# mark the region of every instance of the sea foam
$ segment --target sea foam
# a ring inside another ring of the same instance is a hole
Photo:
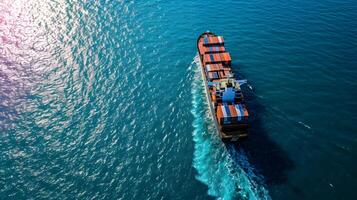
[[[191,112],[194,117],[193,125],[194,129],[193,134],[193,139],[195,147],[194,152],[193,165],[197,172],[196,179],[200,181],[208,186],[208,194],[217,198],[226,200],[233,199],[270,199],[268,193],[263,184],[263,177],[257,175],[254,169],[248,161],[243,149],[238,150],[229,145],[225,146],[221,141],[217,134],[213,124],[212,118],[208,110],[207,102],[205,99],[205,94],[204,87],[200,73],[200,64],[197,55],[189,69],[193,71],[194,75],[192,83],[192,108]]]

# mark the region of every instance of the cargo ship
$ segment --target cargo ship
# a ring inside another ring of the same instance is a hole
[[[244,98],[241,89],[241,85],[245,83],[245,80],[238,80],[232,72],[231,63],[232,63],[230,54],[226,50],[224,44],[224,38],[211,32],[205,32],[198,37],[197,42],[197,47],[199,56],[201,72],[205,87],[207,100],[209,105],[210,112],[212,116],[216,130],[223,142],[237,141],[248,136],[249,123],[248,122],[249,116],[247,108],[244,102]]]

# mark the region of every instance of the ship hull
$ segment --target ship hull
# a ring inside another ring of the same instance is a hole
[[[244,138],[248,137],[248,130],[238,130],[230,131],[228,135],[223,130],[222,132],[222,127],[218,122],[217,118],[216,117],[215,107],[210,96],[210,94],[207,77],[206,78],[204,67],[203,57],[198,53],[199,58],[200,66],[199,66],[202,79],[204,83],[205,94],[209,109],[209,111],[213,121],[215,130],[223,142],[237,142],[243,139]],[[198,40],[206,34],[213,35],[215,36],[215,34],[210,32],[209,32],[202,34],[198,39]]]

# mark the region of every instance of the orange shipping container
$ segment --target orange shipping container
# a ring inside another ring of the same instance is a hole
[[[220,54],[222,61],[226,61],[226,58],[225,53],[221,53],[223,54]]]
[[[221,61],[221,56],[220,58],[219,54],[213,54],[214,58],[214,61],[218,62]]]
[[[231,61],[231,57],[230,57],[229,53],[225,52],[226,53],[222,53],[220,54],[222,61]]]
[[[214,37],[208,37],[209,44],[213,44],[214,43],[213,38]]]
[[[210,96],[212,97],[212,101],[215,102],[216,100],[216,96],[217,95],[213,94]]]
[[[237,117],[237,113],[235,108],[234,105],[228,105],[229,110],[231,115],[231,117]]]
[[[206,54],[204,56],[204,61],[205,63],[210,62],[211,62],[211,60],[210,55]]]
[[[222,119],[223,117],[223,113],[220,107],[221,106],[217,106],[217,110],[216,113],[219,124],[221,124]]]
[[[213,37],[214,44],[219,44],[218,38],[217,37]]]
[[[226,61],[231,61],[231,57],[229,53],[224,53],[226,58]]]

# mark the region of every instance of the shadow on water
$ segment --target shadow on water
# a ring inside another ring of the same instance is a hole
[[[265,109],[259,102],[258,96],[254,92],[254,91],[245,85],[242,89],[245,97],[246,105],[248,106],[251,119],[251,125],[249,137],[239,143],[227,143],[226,148],[238,166],[239,165],[239,161],[233,157],[242,149],[245,153],[249,162],[262,177],[263,175],[264,183],[268,185],[276,185],[285,183],[287,179],[287,172],[294,167],[292,160],[288,156],[269,136],[263,125],[262,118]],[[240,79],[244,79],[244,77],[239,77]],[[246,170],[243,166],[243,170]]]

